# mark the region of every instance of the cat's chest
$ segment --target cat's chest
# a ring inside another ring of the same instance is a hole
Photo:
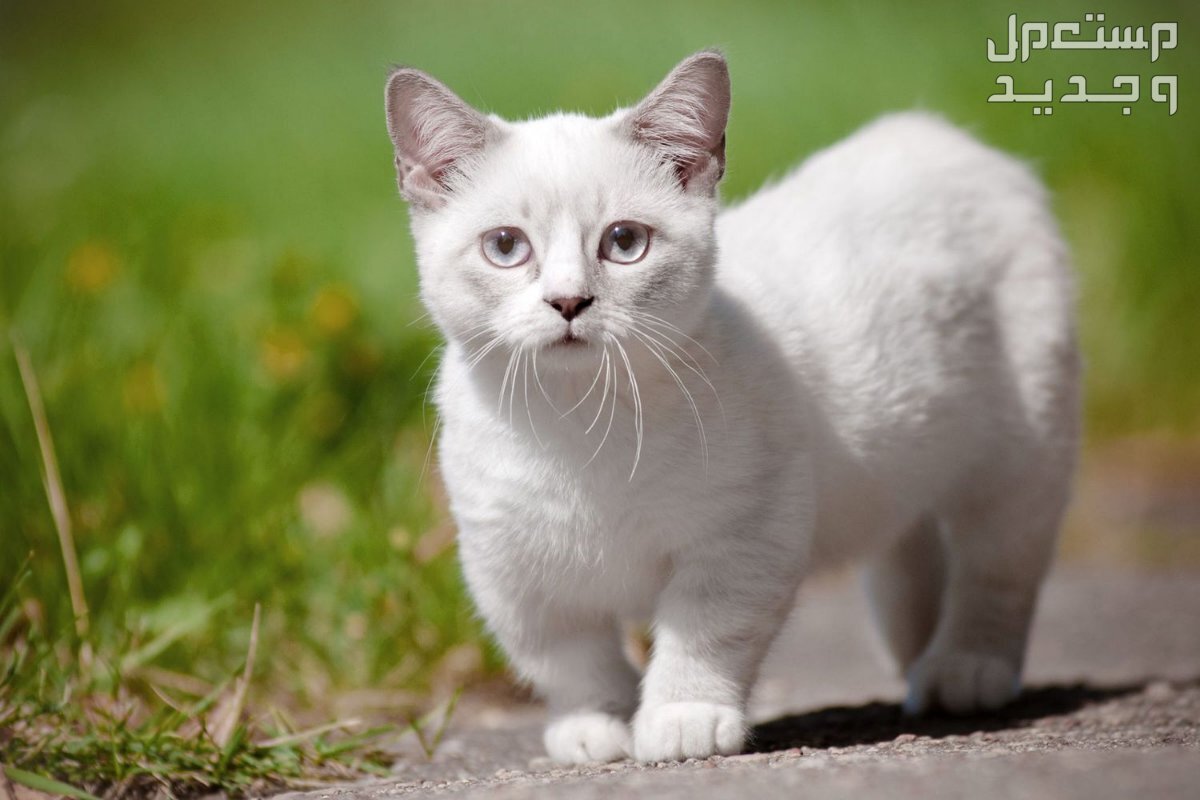
[[[442,466],[455,511],[464,525],[525,531],[540,541],[550,537],[579,544],[609,540],[635,546],[646,529],[662,530],[689,505],[688,479],[658,470],[650,459],[633,472],[623,463],[579,464],[577,459],[556,458],[532,447],[507,447],[495,441],[485,454],[466,446],[445,446],[442,450]]]
[[[457,429],[448,420],[441,452],[442,469],[459,531],[462,558],[503,581],[543,594],[547,602],[575,602],[592,606],[601,605],[634,615],[647,609],[668,578],[672,554],[695,527],[689,523],[689,513],[696,510],[695,498],[689,501],[685,478],[655,470],[653,460],[641,465],[631,479],[626,466],[599,461],[583,466],[552,457],[539,447],[524,447],[496,438],[486,450],[469,447],[475,433]]]

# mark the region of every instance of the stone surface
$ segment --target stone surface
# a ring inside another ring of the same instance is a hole
[[[1031,644],[1025,695],[999,714],[965,719],[905,719],[898,708],[903,686],[891,674],[877,646],[858,587],[847,575],[814,581],[805,588],[796,614],[769,657],[750,706],[756,724],[751,753],[669,765],[615,764],[582,768],[562,768],[545,759],[540,744],[541,710],[534,705],[477,698],[466,702],[432,760],[413,745],[401,751],[394,778],[292,795],[292,800],[343,800],[408,796],[599,798],[638,796],[698,800],[707,798],[791,796],[849,798],[877,795],[918,798],[997,797],[1063,798],[1196,797],[1200,781],[1200,572],[1160,573],[1072,568],[1057,571],[1046,586]]]

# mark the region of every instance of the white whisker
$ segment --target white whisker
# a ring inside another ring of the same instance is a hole
[[[691,408],[697,426],[706,470],[708,463],[708,448],[707,439],[698,405],[685,383],[679,375],[670,365],[652,341],[633,330],[633,334],[643,345],[664,367],[672,376]]]
[[[497,416],[502,415],[504,397],[510,374],[520,351],[519,349],[514,348],[510,354],[505,370],[503,374],[501,384],[499,388],[497,410]]]
[[[430,405],[429,394],[439,373],[438,371],[434,371],[429,378],[423,394],[422,410],[422,426],[426,428],[427,422],[425,412],[427,406]],[[437,419],[435,419],[435,430],[437,426]]]
[[[581,398],[569,409],[560,415],[560,419],[564,418],[579,408],[590,395],[599,380],[601,372],[606,365],[606,360],[608,356],[607,344],[605,344],[603,356],[600,360],[596,374],[587,390]]]
[[[540,379],[537,366],[537,357],[538,349],[534,349],[533,354],[533,370],[535,381],[544,398],[556,415],[558,410],[545,389]],[[561,417],[566,415],[559,415]]]
[[[610,410],[610,414],[604,435],[593,454],[584,465],[585,468],[597,457],[604,445],[612,429],[617,403],[616,371],[615,365],[608,356],[607,344],[605,348],[606,363],[609,367],[606,371],[605,390],[601,403],[601,409],[606,398],[609,381],[608,376],[611,371],[613,378],[613,402]],[[611,335],[606,335],[606,339],[612,339]],[[615,339],[611,340],[615,343]]]
[[[467,365],[468,372],[474,369],[490,352],[501,344],[502,340],[501,334],[497,334],[473,354]]]
[[[631,313],[645,322],[658,325],[667,329],[683,337],[694,344],[710,358],[714,364],[719,364],[719,360],[698,341],[677,326],[660,317],[641,310],[631,310]]]
[[[513,371],[511,385],[509,393],[509,427],[513,427],[513,410],[514,406],[517,371],[519,367],[520,361],[518,361]],[[520,353],[522,359],[526,352],[522,349],[518,349],[514,353]]]
[[[630,323],[631,326],[648,335],[665,348],[669,346],[670,351],[683,363],[699,375],[704,376],[703,368],[695,357],[688,351],[686,346],[678,342],[666,331],[651,327],[649,321],[633,319]]]
[[[660,331],[651,330],[633,321],[630,325],[631,332],[639,333],[652,341],[666,353],[680,360],[681,364],[700,378],[711,391],[718,405],[723,421],[727,420],[725,410],[718,392],[698,362],[688,354],[686,360],[683,356],[686,352],[681,353],[682,347]]]
[[[430,351],[422,360],[409,378],[410,381],[416,378],[429,360],[436,354],[446,349],[446,344],[444,343],[433,347]]]
[[[603,363],[605,378],[600,404],[593,420],[584,431],[585,435],[589,434],[595,426],[600,418],[608,395],[610,368],[610,358],[607,341],[604,346]]]
[[[529,389],[528,384],[529,364],[530,358],[527,353],[523,359],[524,363],[523,374],[524,397],[527,415],[531,431],[535,439],[541,448],[545,450],[545,446],[538,433],[532,415],[529,402]],[[533,358],[536,359],[536,351],[535,349]],[[536,377],[536,365],[535,367],[535,379]]]
[[[440,413],[436,416],[433,429],[419,476],[417,483],[418,488],[422,486],[429,469],[432,454],[440,428],[442,419]]]
[[[418,324],[430,318],[430,313],[426,311],[413,319],[406,323],[405,327],[410,327],[414,325]]]
[[[471,334],[461,341],[460,345],[464,347],[468,344],[481,336],[485,335],[491,328],[489,324],[482,324],[468,329],[465,333]]]
[[[630,380],[631,388],[634,404],[634,417],[636,440],[634,461],[629,478],[632,481],[640,460],[643,441],[643,415],[641,397],[633,367],[623,346],[619,340],[614,339],[614,343],[623,362]]]

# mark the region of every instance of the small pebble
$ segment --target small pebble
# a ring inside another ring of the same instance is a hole
[[[747,754],[738,755],[726,757],[726,760],[735,763],[743,764],[763,762],[769,760],[773,754],[771,753],[751,753]]]
[[[1149,699],[1160,701],[1169,699],[1174,695],[1174,690],[1168,682],[1162,681],[1155,681],[1147,686],[1145,690],[1145,696]]]

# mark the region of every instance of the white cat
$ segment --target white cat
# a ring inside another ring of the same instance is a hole
[[[761,660],[790,610],[800,581],[810,570],[852,558],[867,558],[867,585],[883,635],[910,683],[906,709],[962,712],[999,707],[1017,693],[1030,620],[1067,499],[1078,435],[1079,373],[1068,257],[1038,182],[1025,167],[929,115],[908,112],[877,121],[730,210],[717,207],[731,89],[723,56],[703,51],[681,63],[639,106],[599,119],[564,113],[518,123],[482,116],[427,74],[401,67],[387,81],[387,114],[402,194],[409,200],[424,302],[448,341],[437,385],[441,468],[458,526],[461,561],[479,611],[517,669],[549,702],[546,749],[560,761],[669,760],[738,752],[746,741],[745,704]],[[626,619],[653,621],[654,651],[643,676],[624,657],[618,623]]]

